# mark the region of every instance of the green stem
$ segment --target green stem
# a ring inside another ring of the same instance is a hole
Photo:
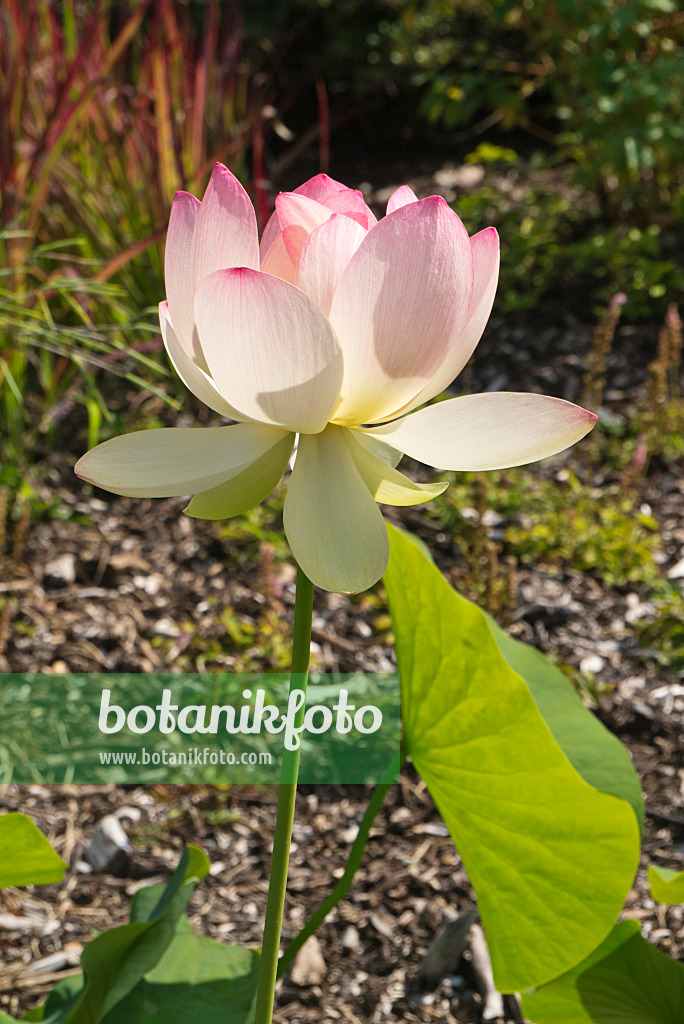
[[[350,888],[362,858],[370,830],[388,791],[393,783],[381,783],[375,789],[359,827],[359,831],[351,849],[344,872],[332,891],[314,913],[299,933],[287,946],[278,964],[277,974],[280,978],[292,962],[300,948],[322,923],[327,916],[344,897]]]
[[[254,1024],[271,1024],[272,1019],[286,888],[300,754],[300,747],[295,750],[283,750],[273,852],[254,1020]],[[298,566],[297,575],[292,662],[289,692],[306,689],[309,665],[314,586]],[[305,708],[303,703],[296,714],[295,727],[300,727],[304,718]]]

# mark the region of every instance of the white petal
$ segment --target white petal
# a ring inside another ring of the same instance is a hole
[[[193,315],[192,266],[191,258],[193,233],[197,215],[200,208],[200,201],[187,192],[181,191],[176,193],[171,210],[165,248],[165,282],[171,318],[176,326],[178,340],[188,357],[192,356],[194,349],[193,339],[194,325]]]
[[[366,449],[373,458],[378,459],[386,465],[394,469],[400,463],[404,453],[392,447],[388,444],[368,434],[365,430],[352,428],[351,432],[356,440]]]
[[[162,337],[170,360],[178,375],[189,390],[206,405],[221,415],[241,422],[245,417],[226,402],[218,391],[213,381],[187,354],[179,342],[168,315],[167,303],[163,302],[158,305]]]
[[[192,246],[193,294],[207,276],[220,269],[235,267],[246,267],[257,269],[259,265],[258,236],[255,211],[245,190],[232,173],[221,164],[216,164],[196,219]]]
[[[297,432],[314,433],[324,428],[337,404],[342,373],[342,355],[329,322],[315,304],[296,287],[270,275],[246,269],[218,271],[205,280],[198,291],[195,303],[195,321],[212,376],[223,396],[246,416],[262,422],[269,422]]]
[[[468,236],[459,219],[440,197],[432,197],[400,208],[370,230],[343,272],[333,299],[330,317],[344,354],[344,377],[341,402],[334,421],[347,426],[381,420],[410,401],[435,374],[466,321],[472,290],[472,256]]]
[[[399,411],[404,413],[423,404],[443,392],[462,370],[472,355],[481,337],[490,315],[497,287],[499,270],[499,239],[495,228],[490,227],[471,237],[470,241],[473,254],[474,272],[474,287],[466,324],[443,364],[432,379],[406,408]]]
[[[330,427],[320,434],[300,437],[296,461],[289,483],[284,510],[285,531],[296,560],[308,577],[322,589],[355,594],[367,589],[380,578],[388,563],[389,549],[386,528],[378,507],[356,468],[341,428]]]
[[[327,317],[338,281],[347,264],[367,233],[357,222],[341,214],[334,214],[310,234],[301,251],[297,268],[296,283],[319,307]]]
[[[164,428],[145,430],[120,436],[104,442],[84,455],[76,464],[75,471],[78,476],[106,490],[122,495],[145,497],[164,497],[191,494],[215,487],[260,457],[285,436],[284,431],[255,422],[216,428]]]
[[[245,469],[238,472],[226,482],[210,490],[196,494],[184,511],[188,515],[196,518],[217,520],[229,518],[243,513],[255,507],[267,498],[276,488],[286,469],[293,445],[295,435],[287,434],[263,455]]]
[[[420,484],[410,480],[381,460],[370,454],[363,444],[359,442],[360,431],[346,430],[346,437],[355,465],[370,492],[377,502],[398,506],[406,506],[418,504],[428,501],[440,494],[447,488],[448,482]]]
[[[507,468],[540,460],[562,451],[583,437],[595,424],[597,416],[565,400],[535,394],[494,392],[466,396],[442,402],[420,410],[387,424],[369,429],[368,433],[395,446],[406,454],[424,463],[444,470],[479,471]]]

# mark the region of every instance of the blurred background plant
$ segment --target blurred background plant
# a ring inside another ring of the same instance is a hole
[[[666,296],[684,285],[680,238],[684,214],[684,166],[680,158],[684,141],[684,15],[675,0],[398,0],[283,0],[273,5],[254,0],[249,17],[259,22],[272,7],[286,26],[296,10],[312,13],[331,95],[373,96],[375,118],[367,121],[365,140],[392,134],[410,153],[426,143],[457,162],[476,163],[487,171],[480,184],[459,201],[459,213],[500,227],[503,241],[501,292],[505,311],[532,308],[547,294],[577,292],[596,302],[605,302],[617,288],[629,292],[628,318],[664,313]]]
[[[155,306],[163,295],[163,242],[171,200],[179,187],[201,194],[215,160],[221,160],[252,187],[262,221],[267,214],[263,172],[263,143],[272,131],[291,139],[280,117],[310,83],[308,72],[288,76],[289,86],[280,91],[276,79],[296,28],[282,41],[264,46],[256,42],[246,54],[242,13],[236,0],[190,4],[164,0],[96,1],[7,0],[0,13],[0,197],[3,279],[0,294],[0,405],[13,459],[31,455],[37,442],[76,400],[86,407],[91,444],[108,417],[103,370],[147,386],[148,391],[170,401],[164,384],[171,379],[164,361],[155,357],[160,348]],[[316,122],[314,136],[328,129],[323,115]]]
[[[487,4],[469,0],[435,0],[397,4],[389,0],[388,7],[401,8],[400,18],[379,27],[374,54],[385,53],[395,66],[409,66],[411,82],[424,88],[421,110],[431,123],[449,128],[500,124],[504,130],[521,129],[551,148],[554,162],[572,161],[577,181],[596,189],[604,217],[620,222],[626,214],[640,218],[645,227],[656,217],[666,223],[682,213],[684,179],[680,156],[684,138],[682,82],[684,55],[682,48],[682,12],[674,0],[491,0]]]
[[[75,403],[85,408],[89,441],[113,425],[101,392],[118,376],[145,386],[165,403],[176,390],[160,353],[155,307],[163,292],[163,239],[172,195],[179,187],[200,194],[215,160],[222,159],[250,188],[263,224],[273,191],[295,166],[299,177],[329,167],[331,140],[349,167],[364,150],[410,158],[419,152],[473,168],[474,176],[454,204],[473,229],[494,222],[503,238],[502,276],[497,309],[504,314],[533,310],[547,297],[600,305],[618,289],[627,293],[626,319],[659,317],[684,280],[678,237],[684,218],[684,172],[680,157],[684,134],[684,17],[674,0],[536,0],[362,0],[197,0],[6,0],[0,16],[0,244],[4,271],[0,300],[0,402],[15,460],[34,449]]]

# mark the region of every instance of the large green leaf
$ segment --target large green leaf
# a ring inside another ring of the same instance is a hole
[[[251,1020],[258,976],[259,955],[257,951],[195,936],[187,918],[178,913],[181,895],[187,897],[199,875],[207,873],[208,863],[201,852],[191,846],[168,885],[153,885],[138,891],[132,899],[129,925],[115,929],[92,941],[83,957],[87,983],[83,989],[83,977],[66,979],[54,989],[46,1005],[23,1018],[49,1024],[66,1021],[97,1022],[104,1024],[147,1024],[155,1020],[177,1024],[247,1024]],[[136,955],[141,952],[144,963],[150,965],[153,943],[140,947],[140,926],[148,926],[148,938],[155,938],[158,959],[142,974],[143,965]],[[102,959],[112,947],[118,955],[113,979],[102,975]],[[156,937],[149,935],[152,926],[163,919],[172,932],[169,942],[157,927]],[[101,983],[109,989],[109,1010],[102,1010],[104,993],[96,988]],[[116,946],[102,942],[108,936],[115,936]],[[96,961],[92,955],[92,946],[101,948]],[[93,966],[100,969],[99,976],[90,971]]]
[[[644,940],[635,921],[625,921],[616,925],[608,939],[584,962],[565,975],[523,997],[524,1014],[535,1024],[681,1024],[684,1019],[684,964],[671,959]]]
[[[0,817],[0,887],[9,886],[23,886],[31,884],[47,884],[61,881],[67,866],[28,816],[20,813],[9,813]]]
[[[430,791],[456,843],[474,887],[490,947],[497,986],[503,991],[521,990],[548,982],[584,959],[610,932],[636,871],[639,854],[639,827],[633,807],[616,795],[598,791],[579,774],[552,734],[525,680],[506,660],[481,609],[457,595],[410,537],[390,527],[391,557],[385,579],[394,626],[401,679],[404,734],[408,751]]]
[[[155,890],[152,899],[143,898],[138,905],[144,909],[131,923],[104,932],[86,946],[82,955],[84,985],[75,997],[65,999],[63,992],[56,992],[47,1001],[42,1019],[47,1024],[97,1024],[138,985],[144,975],[158,963],[174,938],[178,920],[185,910],[197,881],[206,875],[210,865],[204,853],[196,847],[190,846],[185,849],[178,866],[167,884]]]
[[[653,898],[658,902],[667,904],[684,903],[684,871],[679,871],[659,866],[649,866],[648,871],[649,882]]]
[[[639,779],[626,748],[583,704],[579,696],[560,670],[537,650],[507,635],[490,616],[486,616],[493,638],[510,667],[524,679],[545,721],[558,743],[581,776],[596,789],[621,797],[631,804],[643,829],[644,803]]]
[[[204,1024],[248,1024],[252,1017],[259,967],[259,952],[243,947],[220,943],[195,935],[187,918],[181,915],[175,922],[174,935],[158,961],[110,1011],[92,1019],[107,1024],[147,1024],[155,1020],[177,1024],[195,1024],[199,1019]],[[81,994],[82,978],[68,978],[54,989],[46,1006],[26,1016],[25,1020],[45,1021],[63,1021],[74,1003],[74,997]],[[149,921],[165,892],[165,885],[153,885],[138,891],[133,898],[130,916],[131,924]],[[43,1010],[50,1010],[50,1015],[43,1015]]]
[[[259,955],[256,951],[194,935],[187,919],[181,918],[178,923],[176,934],[161,960],[130,993],[104,1019],[103,1024],[149,1024],[151,1020],[171,1021],[175,1024],[245,1024],[252,1018],[252,1007],[258,979]]]
[[[583,704],[576,691],[560,670],[536,649],[507,635],[487,613],[481,609],[499,649],[508,663],[525,681],[543,717],[561,748],[582,777],[594,787],[627,800],[635,810],[641,827],[643,827],[644,803],[640,782],[627,749]],[[430,552],[420,539],[399,530],[412,540],[434,565]]]

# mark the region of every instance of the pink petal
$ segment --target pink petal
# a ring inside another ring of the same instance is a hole
[[[163,302],[158,305],[162,337],[169,358],[178,375],[189,390],[207,406],[225,417],[236,420],[246,419],[242,415],[225,401],[218,391],[212,379],[194,362],[181,345],[168,315],[168,302]]]
[[[357,222],[365,229],[370,229],[378,220],[365,202],[363,195],[359,190],[347,189],[343,191],[338,191],[323,197],[319,202],[324,206],[334,212],[341,213]]]
[[[220,269],[235,267],[246,267],[257,269],[259,265],[257,228],[255,211],[245,190],[232,173],[223,165],[219,163],[215,167],[198,213],[193,238],[192,253],[193,293],[207,276]]]
[[[338,192],[347,192],[352,190],[342,183],[332,178],[326,174],[320,173],[305,182],[294,190],[297,193],[320,202],[325,197]]]
[[[339,278],[356,250],[366,236],[366,232],[357,221],[340,214],[333,214],[329,219],[314,230],[309,236],[302,249],[297,268],[296,283],[321,309],[327,317]]]
[[[491,392],[466,396],[445,401],[414,412],[390,423],[368,429],[368,434],[393,446],[413,458],[440,469],[463,471],[483,471],[512,467],[537,461],[563,451],[587,434],[598,420],[596,415],[564,400],[530,393]]]
[[[269,250],[272,246],[276,238],[280,232],[280,227],[277,214],[275,210],[267,221],[260,243],[260,260],[262,264]]]
[[[282,233],[277,233],[272,244],[262,260],[261,271],[294,284],[296,275],[295,267],[288,253]]]
[[[469,360],[481,337],[490,315],[497,287],[499,268],[499,239],[495,228],[490,227],[471,237],[470,241],[473,255],[474,273],[474,287],[467,322],[462,332],[452,347],[444,362],[435,375],[416,397],[401,413],[408,412],[443,392],[458,375]]]
[[[165,248],[165,279],[167,295],[171,316],[176,327],[177,338],[189,358],[194,354],[193,336],[194,330],[191,260],[193,231],[200,206],[200,201],[187,192],[180,191],[175,194],[171,210]]]
[[[387,205],[387,215],[407,205],[414,203],[418,201],[417,197],[413,191],[409,186],[400,186],[391,196]]]
[[[199,335],[213,379],[223,396],[247,417],[303,433],[316,433],[324,428],[337,404],[342,374],[342,355],[329,322],[316,305],[295,286],[270,275],[243,268],[216,272],[203,282],[195,297],[195,317]]]
[[[319,203],[306,197],[292,193],[280,193],[276,199],[276,207],[283,240],[292,263],[296,268],[302,247],[313,230],[330,218],[331,212]]]
[[[335,423],[355,425],[381,419],[413,398],[437,371],[466,323],[472,291],[473,264],[469,238],[460,220],[441,197],[433,197],[408,205],[380,221],[365,237],[340,279],[329,316],[344,352],[344,378],[341,403],[335,415]]]
[[[318,174],[293,190],[295,194],[302,195],[319,202],[325,197],[340,191],[348,191],[347,187],[324,174]],[[277,213],[273,213],[266,225],[261,242],[260,250],[262,261],[272,245],[276,236],[281,229],[278,220]]]
[[[377,223],[375,216],[365,203],[361,192],[341,187],[336,191],[326,194],[320,202],[304,195],[298,191],[293,193],[281,193],[276,200],[276,212],[269,221],[260,246],[262,271],[289,281],[295,281],[295,271],[302,247],[311,233],[335,212],[343,214],[367,229]]]

